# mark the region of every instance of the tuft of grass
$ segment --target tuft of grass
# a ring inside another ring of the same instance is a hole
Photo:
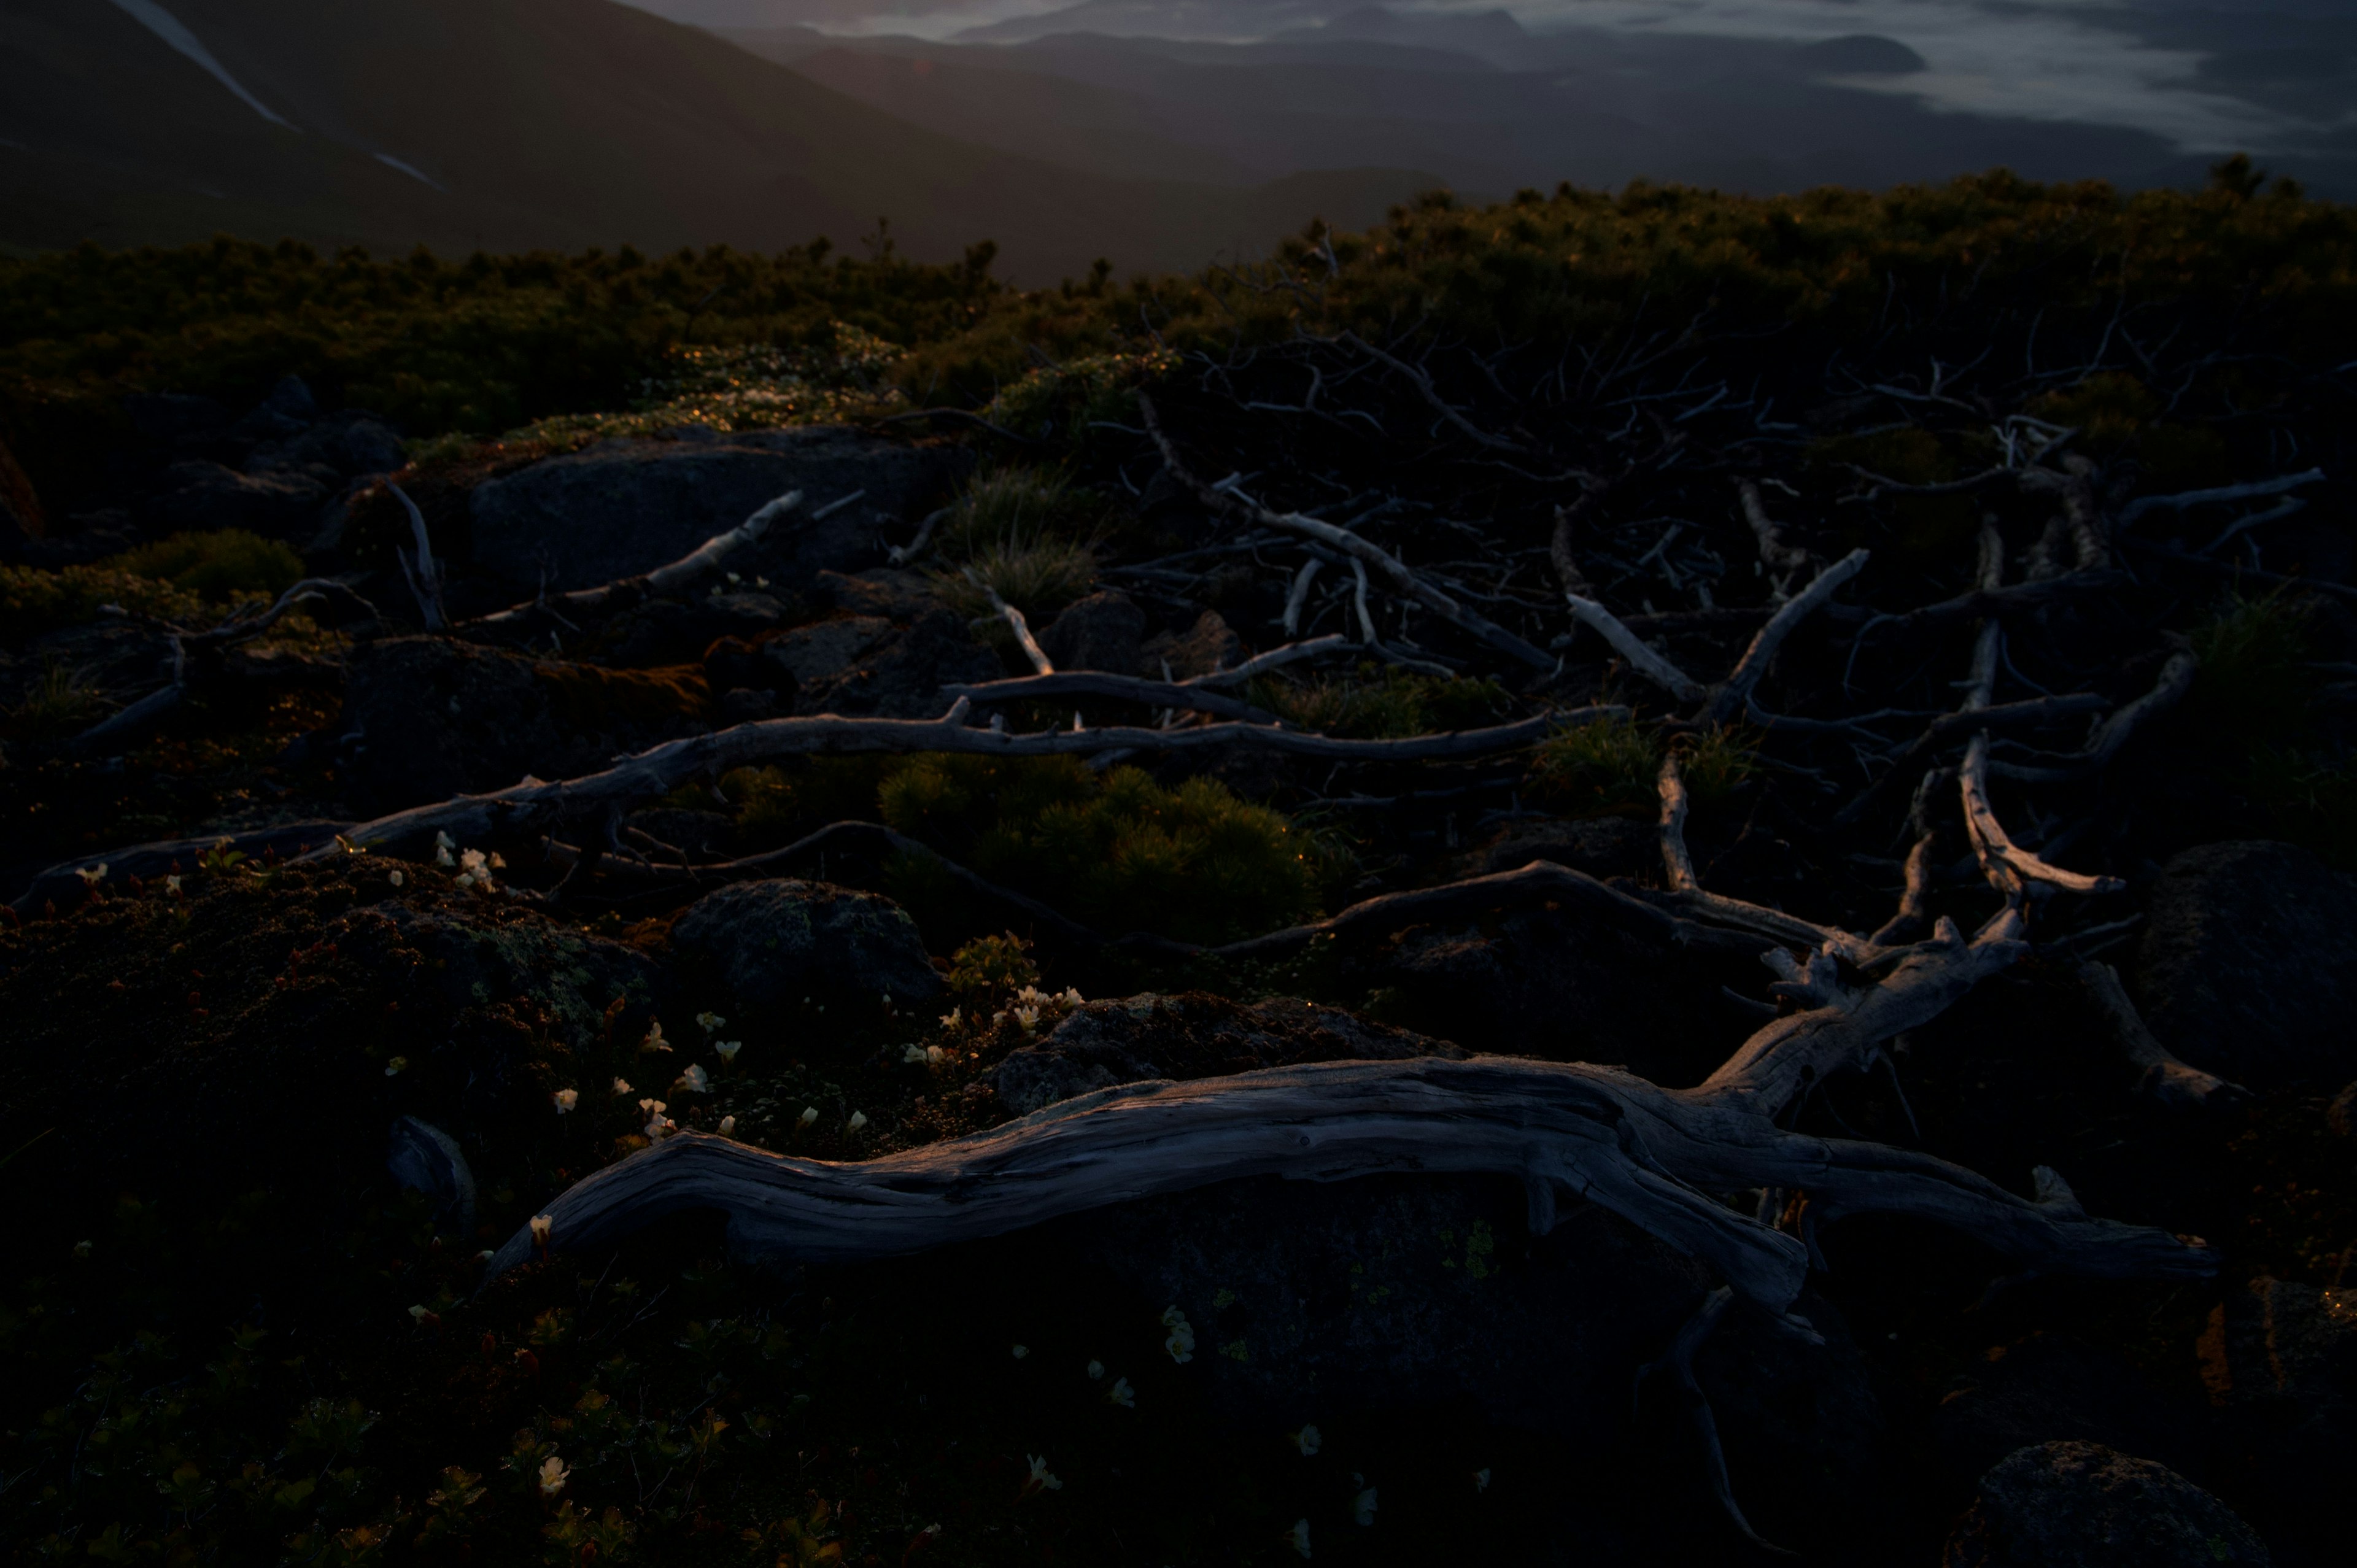
[[[274,598],[304,576],[303,560],[289,545],[241,529],[185,532],[131,549],[102,564],[135,575],[158,580],[210,601],[230,601],[244,596],[258,595]]]
[[[2192,634],[2193,650],[2201,662],[2181,711],[2182,719],[2201,732],[2255,744],[2305,729],[2317,681],[2307,664],[2314,658],[2314,600],[2279,586],[2263,594],[2233,593]]]
[[[969,569],[1000,596],[1035,620],[1049,617],[1091,591],[1097,565],[1095,547],[1108,512],[1103,499],[1092,490],[1073,485],[1061,468],[1009,467],[995,469],[975,479],[957,501],[937,537],[942,565],[932,577],[942,599],[973,620],[995,614],[987,595],[965,575]]]
[[[1717,726],[1702,734],[1682,737],[1674,746],[1680,759],[1681,776],[1687,788],[1690,800],[1697,806],[1714,805],[1725,800],[1757,772],[1757,753],[1748,733],[1739,727]]]
[[[1352,738],[1389,738],[1496,725],[1511,717],[1512,700],[1496,681],[1439,678],[1367,662],[1348,672],[1303,680],[1263,678],[1250,684],[1251,700],[1297,727]]]
[[[78,733],[98,721],[104,705],[103,697],[84,671],[52,658],[21,702],[6,711],[12,728],[32,738],[48,738]]]
[[[969,567],[991,591],[1024,613],[1036,630],[1055,614],[1090,592],[1096,570],[1096,557],[1089,547],[1039,535],[1009,537],[986,546],[955,568],[931,574],[936,594],[954,610],[974,621],[997,615],[985,589],[964,575]]]
[[[878,798],[884,822],[994,881],[1031,894],[1082,921],[1113,932],[1145,928],[1183,940],[1219,943],[1315,917],[1322,886],[1339,880],[1344,852],[1271,810],[1240,800],[1216,780],[1197,778],[1168,789],[1136,768],[1116,768],[1100,778],[1072,757],[1004,759],[961,756],[925,756],[909,759],[884,780]]]
[[[1539,746],[1529,774],[1530,787],[1536,797],[1574,817],[1640,814],[1652,810],[1658,799],[1657,781],[1661,756],[1658,736],[1630,720],[1609,718],[1558,732]]]

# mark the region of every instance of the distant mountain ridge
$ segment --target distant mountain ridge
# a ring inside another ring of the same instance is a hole
[[[693,28],[607,0],[141,0],[185,27],[220,69],[211,71],[123,5],[89,0],[12,0],[0,14],[0,242],[21,248],[188,242],[219,232],[399,251],[422,242],[442,251],[730,244],[774,251],[823,235],[847,248],[888,216],[895,242],[913,255],[948,260],[983,238],[1000,244],[1004,274],[1035,285],[1084,273],[1100,255],[1125,270],[1197,267],[1222,250],[1253,255],[1320,209],[1339,224],[1364,225],[1432,179],[1399,169],[1320,172],[1259,191],[1078,173],[923,130]]]

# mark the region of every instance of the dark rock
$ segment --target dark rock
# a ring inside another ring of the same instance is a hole
[[[2186,851],[2168,863],[2151,891],[2136,966],[2139,1006],[2156,1036],[2181,1059],[2255,1090],[2307,1082],[2336,1087],[2357,1076],[2357,876],[2334,871],[2307,850],[2282,843],[2220,843]]]
[[[1660,866],[1657,828],[1648,822],[1626,816],[1581,820],[1526,819],[1507,823],[1472,855],[1462,875],[1489,875],[1519,869],[1535,860],[1570,867],[1598,878],[1636,875]]]
[[[2182,1472],[2198,1469],[2199,1439],[2190,1412],[2162,1399],[2118,1350],[2043,1332],[2008,1346],[1994,1347],[1958,1377],[1932,1415],[1932,1433],[1944,1466],[1953,1481],[1966,1486],[2016,1450],[2051,1441],[2086,1442],[2153,1457]]]
[[[769,656],[766,645],[743,637],[733,636],[718,639],[705,650],[703,660],[708,683],[714,691],[727,693],[741,687],[770,694],[780,710],[791,713],[799,682],[794,671],[787,661]]]
[[[1324,1183],[1261,1177],[1139,1202],[1068,1221],[1049,1240],[1102,1263],[1137,1294],[1141,1313],[1176,1306],[1196,1337],[1190,1367],[1213,1410],[1240,1427],[1281,1431],[1400,1411],[1473,1404],[1491,1423],[1533,1431],[1566,1446],[1577,1469],[1609,1464],[1637,1437],[1631,1400],[1636,1368],[1660,1355],[1710,1285],[1698,1265],[1598,1207],[1574,1207],[1544,1239],[1530,1236],[1520,1183],[1491,1176],[1399,1175]],[[1814,1320],[1826,1343],[1815,1347],[1741,1305],[1728,1309],[1696,1363],[1748,1512],[1770,1537],[1806,1545],[1833,1521],[1873,1506],[1884,1472],[1884,1426],[1861,1359],[1829,1305],[1805,1296],[1797,1309]],[[1695,1463],[1681,1406],[1666,1384],[1651,1384],[1645,1401],[1664,1440],[1645,1467]]]
[[[177,443],[216,435],[230,424],[231,417],[226,406],[208,397],[164,393],[134,395],[125,399],[124,405],[135,429],[143,438],[161,443]]]
[[[641,671],[575,665],[438,638],[386,639],[359,645],[350,655],[345,705],[338,731],[351,781],[384,810],[512,785],[527,773],[555,779],[597,770],[617,756],[694,732],[702,727],[709,692],[699,666]]]
[[[331,485],[307,472],[254,475],[242,474],[215,462],[193,460],[174,463],[164,473],[162,489],[152,503],[159,532],[213,531],[238,527],[272,538],[309,540],[317,516],[331,494]]]
[[[1342,1059],[1401,1059],[1431,1055],[1459,1060],[1468,1054],[1456,1047],[1360,1017],[1347,1010],[1284,998],[1246,1006],[1213,993],[1196,992],[1168,997],[1146,993],[1118,1000],[1091,1002],[1071,1014],[1040,1043],[1014,1051],[998,1068],[994,1083],[1002,1101],[1019,1114],[1099,1088],[1157,1079],[1189,1079],[1299,1063]]]
[[[871,616],[840,616],[791,629],[763,642],[759,654],[799,687],[828,680],[845,673],[866,653],[893,636],[896,628],[891,621]]]
[[[616,615],[598,628],[593,646],[608,662],[623,667],[644,668],[699,661],[715,641],[726,637],[754,638],[775,628],[788,618],[787,607],[773,596],[759,593],[734,593],[687,597],[652,599]]]
[[[1696,1084],[1724,1060],[1729,1042],[1758,1022],[1721,993],[1724,986],[1751,996],[1763,995],[1767,976],[1758,962],[1757,943],[1739,940],[1670,950],[1613,917],[1580,906],[1509,909],[1476,924],[1410,926],[1343,959],[1347,977],[1372,989],[1383,1017],[1472,1048],[1620,1065],[1666,1087]]]
[[[249,473],[296,471],[331,475],[339,479],[378,476],[400,469],[406,461],[403,442],[389,425],[363,411],[351,410],[326,416],[290,440],[258,445],[249,455],[244,467]]]
[[[2219,1564],[2266,1565],[2271,1558],[2258,1536],[2225,1504],[2162,1465],[2085,1442],[2049,1442],[2011,1454],[1983,1478],[1978,1498],[1946,1541],[1942,1562],[1945,1568],[2214,1568]]]
[[[722,691],[717,702],[719,714],[725,722],[734,725],[783,716],[791,713],[791,706],[781,703],[777,693],[771,689],[738,686]]]
[[[1244,659],[1242,640],[1216,610],[1205,610],[1185,633],[1162,632],[1146,640],[1142,649],[1142,675],[1162,679],[1166,663],[1171,678],[1185,680],[1234,666]]]
[[[1127,675],[1136,672],[1141,666],[1141,645],[1146,625],[1144,613],[1122,593],[1107,590],[1092,594],[1068,606],[1039,637],[1040,647],[1057,669],[1108,671]]]
[[[883,569],[853,575],[823,570],[816,575],[813,585],[816,594],[837,608],[856,616],[879,617],[899,623],[912,622],[941,605],[923,574],[895,569]]]
[[[735,884],[705,896],[680,917],[672,929],[673,945],[687,961],[707,968],[744,1005],[770,1010],[797,1005],[806,997],[874,1010],[887,995],[899,1006],[937,994],[941,985],[915,923],[890,899],[821,883],[780,879]]]
[[[2216,1307],[2198,1348],[2203,1380],[2217,1412],[2223,1466],[2258,1506],[2260,1521],[2287,1562],[2334,1562],[2345,1554],[2347,1480],[2357,1472],[2357,1301],[2350,1293],[2262,1276]]]
[[[433,1200],[435,1218],[449,1219],[460,1237],[473,1234],[477,1204],[476,1180],[457,1142],[445,1132],[414,1116],[402,1116],[393,1123],[386,1162],[387,1174],[404,1189],[422,1193]]]
[[[786,490],[802,489],[807,504],[759,547],[760,569],[791,591],[803,591],[821,569],[854,570],[881,560],[876,517],[898,519],[954,479],[963,458],[953,449],[906,446],[836,426],[743,433],[697,441],[613,440],[483,482],[469,496],[472,562],[519,585],[534,585],[545,572],[551,591],[592,586],[675,561]],[[811,512],[861,489],[862,499],[814,522]]]
[[[806,682],[798,705],[802,712],[912,718],[939,718],[951,701],[941,693],[943,684],[984,682],[1004,673],[998,656],[977,640],[964,620],[946,608],[934,608],[905,630],[864,652],[857,663],[834,676]]]

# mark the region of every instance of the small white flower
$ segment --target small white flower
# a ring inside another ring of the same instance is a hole
[[[805,1108],[797,1120],[797,1126],[806,1128],[813,1125],[819,1118],[819,1113],[815,1106]]]
[[[1309,1521],[1304,1518],[1298,1520],[1285,1539],[1306,1560],[1311,1556],[1309,1535]]]
[[[939,1065],[947,1061],[951,1054],[944,1048],[939,1046],[930,1046],[925,1048],[925,1058],[930,1065]]]
[[[695,1020],[704,1032],[709,1035],[723,1027],[727,1020],[708,1011],[695,1015]]]
[[[640,1048],[641,1054],[652,1054],[660,1052],[670,1052],[673,1048],[665,1039],[661,1023],[658,1019],[651,1022],[648,1033],[640,1044]]]
[[[1032,984],[1026,984],[1015,996],[1016,1001],[1022,1004],[1036,1005],[1050,999]]]
[[[569,1477],[569,1471],[561,1459],[553,1455],[544,1460],[539,1472],[539,1488],[544,1497],[554,1497],[563,1490]]]
[[[658,1117],[668,1109],[666,1102],[650,1098],[643,1098],[639,1101],[639,1110]]]
[[[404,1069],[408,1064],[405,1057],[397,1055],[389,1059],[384,1069],[384,1075],[389,1078],[397,1075]]]
[[[1087,1376],[1092,1380],[1101,1380],[1105,1369],[1103,1363],[1092,1359],[1086,1366]]]
[[[956,1028],[962,1021],[962,1007],[953,1006],[948,1014],[940,1015],[939,1022],[943,1028]]]
[[[1354,1501],[1353,1509],[1355,1521],[1361,1526],[1372,1526],[1374,1521],[1377,1504],[1377,1493],[1375,1488],[1370,1487],[1359,1493]]]
[[[925,1048],[913,1043],[905,1047],[903,1058],[904,1064],[918,1064],[925,1062],[928,1058],[928,1054]]]
[[[1069,987],[1058,998],[1069,1006],[1077,1007],[1084,1005],[1084,1000],[1076,988]]]
[[[1017,1343],[1012,1347],[1012,1354],[1015,1359],[1019,1360],[1027,1358],[1029,1353],[1028,1346]],[[81,1243],[82,1247],[86,1248],[90,1243]]]
[[[555,1108],[559,1114],[570,1113],[576,1106],[578,1099],[578,1090],[568,1088],[554,1091],[553,1098]]]
[[[553,1231],[553,1215],[543,1214],[532,1218],[529,1222],[529,1230],[536,1246],[544,1248],[549,1244]]]
[[[1288,1435],[1303,1456],[1309,1457],[1318,1453],[1322,1444],[1322,1435],[1316,1424],[1307,1424],[1302,1428]]]
[[[726,574],[726,581],[733,585],[741,585],[742,577],[737,572],[730,571]]]
[[[1026,1489],[1060,1489],[1062,1482],[1049,1470],[1044,1456],[1027,1455],[1029,1465],[1029,1473]]]
[[[389,883],[395,888],[405,886],[405,875],[397,868],[389,872]],[[170,878],[174,890],[178,890],[178,877]]]
[[[1176,1363],[1184,1364],[1191,1360],[1196,1345],[1196,1337],[1190,1324],[1181,1310],[1174,1304],[1162,1316],[1161,1321],[1170,1331],[1165,1341],[1165,1348]]]
[[[1478,1492],[1486,1490],[1491,1480],[1491,1470],[1488,1466],[1473,1472],[1473,1479]]]
[[[437,832],[436,838],[436,853],[435,863],[437,866],[449,867],[457,864],[451,852],[456,848],[456,843],[447,832]]]
[[[742,1041],[721,1041],[715,1043],[713,1048],[725,1064],[731,1064],[743,1047]]]
[[[1014,1015],[1018,1023],[1027,1032],[1034,1029],[1039,1018],[1039,1010],[1037,1006],[1017,1006],[1013,1010]]]
[[[862,1112],[854,1111],[851,1115],[846,1124],[849,1130],[856,1131],[867,1125],[868,1120]]]
[[[504,869],[507,864],[500,854],[493,852],[488,856],[488,864],[490,869]]]
[[[618,1097],[627,1097],[634,1092],[632,1086],[625,1079],[618,1076],[613,1079],[612,1091]]]
[[[1107,1394],[1108,1402],[1123,1408],[1135,1408],[1135,1391],[1125,1376],[1117,1380]]]
[[[93,1241],[85,1240],[76,1243],[72,1249],[73,1255],[79,1259],[87,1259],[91,1256],[94,1247]],[[1023,1352],[1023,1348],[1017,1347],[1018,1356]]]
[[[457,848],[457,841],[446,831],[437,831],[435,841],[436,847],[440,850],[448,851]]]
[[[732,1136],[736,1123],[736,1120],[733,1114],[724,1116],[719,1122],[717,1130],[722,1136]]]
[[[167,892],[177,896],[182,889],[183,877],[178,874],[170,874],[165,879]],[[394,886],[400,886],[400,873],[394,872]]]
[[[414,1321],[423,1324],[432,1321],[438,1321],[438,1316],[422,1305],[414,1305],[407,1309]]]
[[[484,1249],[476,1253],[474,1261],[479,1264],[490,1262],[496,1255],[493,1249]]]
[[[77,868],[74,874],[85,882],[86,886],[95,888],[105,880],[109,868],[106,863],[101,863],[93,867]]]
[[[707,1093],[710,1090],[710,1082],[705,1070],[701,1064],[691,1064],[680,1076],[675,1086],[692,1093]]]

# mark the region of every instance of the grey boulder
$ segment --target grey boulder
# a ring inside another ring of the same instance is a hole
[[[2153,886],[2136,967],[2141,1010],[2157,1037],[2180,1058],[2236,1083],[2262,1091],[2308,1081],[2337,1088],[2357,1075],[2357,875],[2334,871],[2305,848],[2272,842],[2229,842],[2190,849],[2169,860]]]
[[[916,925],[898,905],[884,897],[822,883],[777,879],[731,885],[705,896],[678,918],[672,929],[672,944],[691,964],[703,967],[744,1005],[769,1010],[798,1005],[804,997],[877,1008],[888,996],[896,1006],[932,997],[941,986]]]
[[[2217,1568],[2220,1564],[2265,1565],[2272,1560],[2260,1538],[2226,1504],[2165,1466],[2088,1442],[2051,1442],[2020,1449],[1998,1464],[1982,1479],[1978,1498],[1946,1541],[1942,1568]]]
[[[737,570],[758,569],[791,591],[804,591],[821,569],[853,570],[883,559],[878,532],[955,480],[963,456],[952,449],[911,446],[839,427],[815,426],[672,440],[615,439],[489,480],[474,489],[468,499],[473,564],[529,588],[545,577],[551,592],[592,586],[660,566],[681,557],[788,490],[802,489],[805,502]],[[815,513],[861,490],[860,499],[817,519]]]
[[[1067,607],[1039,636],[1040,647],[1058,670],[1108,671],[1124,675],[1135,674],[1141,664],[1141,645],[1146,624],[1144,613],[1124,595],[1109,590],[1090,595]]]

